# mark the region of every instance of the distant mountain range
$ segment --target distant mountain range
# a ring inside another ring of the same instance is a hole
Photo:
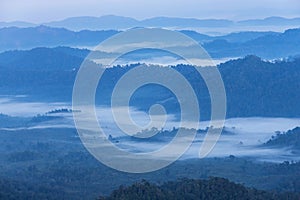
[[[14,27],[4,28],[0,29],[0,51],[8,50],[13,49],[29,49],[37,47],[44,47],[67,46],[95,46],[100,42],[119,32],[114,30],[100,31],[84,31],[76,32],[68,30],[64,28],[53,28],[45,26],[37,26],[39,27],[20,28]]]
[[[256,38],[243,42],[238,43],[236,42],[230,42],[225,39],[218,39],[211,42],[204,43],[203,46],[206,51],[209,52],[210,56],[214,58],[231,57],[239,57],[247,55],[256,55],[262,58],[269,59],[275,59],[284,58],[289,56],[300,55],[300,29],[290,29],[282,33],[278,34],[274,33],[266,34]]]
[[[273,32],[245,32],[233,33],[221,36],[211,36],[188,30],[182,30],[181,33],[185,34],[200,43],[213,58],[225,58],[242,57],[251,54],[256,55],[265,59],[277,59],[300,54],[300,29],[289,29],[283,33]],[[68,30],[64,28],[55,28],[44,26],[37,26],[39,27],[23,28],[12,27],[0,29],[0,51],[12,50],[16,49],[20,50],[25,49],[30,49],[38,47],[47,47],[66,46],[86,48],[91,48],[97,45],[104,40],[120,32],[115,30],[99,31],[82,31],[76,32]],[[152,56],[148,53],[150,59],[154,54]]]
[[[0,22],[0,27],[33,27],[38,25],[36,24],[27,22],[19,21],[15,21],[11,22]]]
[[[163,17],[156,17],[143,20],[137,20],[133,18],[127,17],[118,16],[110,15],[98,17],[75,17],[69,18],[59,21],[48,22],[42,24],[48,26],[65,28],[78,31],[79,30],[90,29],[88,30],[119,29],[126,29],[136,27],[156,27],[175,28],[179,29],[192,28],[201,28],[208,27],[206,28],[221,27],[243,27],[248,26],[252,27],[263,26],[273,26],[278,27],[285,26],[300,27],[300,18],[294,18],[290,19],[279,17],[271,17],[263,19],[253,19],[240,21],[236,21],[221,19],[207,19],[185,18]],[[0,22],[0,27],[6,27],[10,26],[25,27],[34,26],[34,24],[26,22]],[[36,26],[41,24],[35,24]]]

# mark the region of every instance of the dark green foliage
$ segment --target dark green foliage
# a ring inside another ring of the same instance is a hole
[[[65,113],[70,113],[74,111],[72,109],[62,108],[60,109],[58,109],[52,110],[46,113],[46,114],[50,114]]]
[[[30,151],[26,150],[28,151],[18,152],[16,152],[12,153],[8,159],[11,162],[17,162],[32,161],[38,159],[42,157],[42,155],[36,152]]]
[[[293,129],[281,134],[279,133],[275,136],[271,137],[273,138],[271,139],[264,144],[267,146],[275,146],[284,147],[288,147],[292,148],[296,150],[300,150],[300,127],[297,127]]]
[[[220,65],[219,69],[223,79],[227,96],[227,110],[228,108],[227,116],[230,117],[262,116],[275,117],[297,117],[300,112],[300,108],[299,104],[300,94],[297,90],[300,86],[300,82],[298,78],[300,75],[299,65],[300,63],[300,59],[296,59],[291,62],[285,62],[287,61],[272,63],[264,61],[255,56],[248,56],[243,59],[234,60]]]
[[[25,70],[32,71],[41,70],[45,71],[60,70],[71,70],[76,67],[80,66],[84,58],[69,54],[62,50],[61,52],[59,48],[51,49],[42,47],[40,48],[36,48],[29,51],[15,51],[5,52],[0,55],[0,61],[1,65],[5,66],[6,70]],[[78,50],[78,53],[83,51],[85,50]]]
[[[16,181],[9,179],[0,179],[0,199],[3,200],[29,200],[52,199],[65,199],[67,198],[62,191],[57,190],[54,186],[54,188],[48,188],[41,186],[34,185],[36,186],[28,185],[26,182]]]
[[[58,109],[45,113],[47,114],[40,115],[42,114],[39,114],[33,117],[17,117],[6,115],[0,114],[0,128],[22,128],[32,126],[42,122],[52,121],[54,120],[63,119],[63,117],[61,116],[54,116],[50,114],[65,113],[72,112],[72,110],[64,109]]]
[[[122,186],[117,190],[113,191],[109,197],[100,197],[99,200],[130,200],[134,199],[139,200],[155,200],[169,200],[167,199],[174,200],[228,200],[226,199],[235,200],[243,199],[254,200],[269,200],[294,199],[296,200],[300,198],[300,194],[290,193],[281,194],[248,188],[240,184],[236,184],[228,180],[228,179],[212,177],[207,180],[202,180],[184,179],[174,182],[170,182],[160,185],[152,184],[146,181],[142,181],[141,183],[136,183],[130,186],[126,187]]]
[[[15,184],[10,189],[2,186],[2,193],[19,194],[28,199],[95,199],[100,195],[108,195],[121,185],[127,186],[144,179],[150,182],[158,184],[183,178],[202,179],[206,179],[211,176],[223,177],[240,184],[244,184],[248,187],[252,187],[262,190],[274,190],[278,192],[300,192],[300,163],[285,162],[283,163],[267,163],[252,161],[245,158],[241,158],[228,155],[228,158],[212,158],[202,159],[180,160],[165,168],[154,172],[143,174],[132,174],[120,172],[109,168],[97,161],[84,147],[79,139],[75,129],[57,128],[51,128],[49,129],[23,129],[11,131],[4,130],[0,130],[0,179],[8,185]],[[173,184],[165,188],[159,188],[163,191],[178,188],[179,191],[188,189],[183,185],[179,187]],[[18,193],[14,192],[13,188],[20,188]],[[151,190],[157,189],[150,184]],[[224,187],[225,192],[231,187]],[[218,188],[215,184],[214,188]]]
[[[49,121],[62,118],[63,117],[55,116],[39,115],[38,115],[34,117],[29,121],[29,124],[35,123],[46,122],[44,121]]]

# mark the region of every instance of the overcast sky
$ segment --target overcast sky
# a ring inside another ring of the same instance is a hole
[[[271,16],[296,17],[300,17],[300,0],[214,0],[0,0],[0,21],[12,21],[19,20],[33,22],[46,22],[56,20],[60,20],[68,17],[81,16],[99,16],[111,14],[132,17],[139,19],[143,19],[156,16],[184,17],[205,18],[221,18],[237,20],[255,18],[262,18]]]

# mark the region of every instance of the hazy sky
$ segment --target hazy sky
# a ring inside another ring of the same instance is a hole
[[[12,21],[19,20],[33,22],[44,22],[63,19],[68,17],[79,16],[99,16],[111,14],[132,17],[142,19],[157,16],[188,17],[203,18],[223,18],[236,20],[254,18],[262,18],[270,16],[274,16],[293,17],[300,16],[300,0],[213,0],[49,0],[0,0],[0,21]]]

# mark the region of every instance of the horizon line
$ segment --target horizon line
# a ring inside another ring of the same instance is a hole
[[[287,20],[300,19],[300,16],[288,17],[284,16],[274,15],[262,18],[247,18],[239,20],[236,20],[228,18],[210,18],[212,17],[207,18],[187,17],[167,16],[156,16],[140,19],[133,17],[118,15],[112,14],[108,14],[106,15],[94,16],[90,15],[86,15],[72,16],[59,19],[55,20],[51,20],[43,22],[35,22],[23,20],[10,20],[0,21],[0,23],[28,23],[37,25],[41,25],[55,22],[59,22],[64,21],[69,19],[80,18],[97,18],[99,19],[103,17],[116,17],[132,19],[138,21],[136,22],[141,22],[146,20],[158,18],[181,19],[184,19],[189,20],[187,19],[196,20],[225,20],[233,22],[239,22],[255,20],[266,20],[272,18],[279,18]]]

